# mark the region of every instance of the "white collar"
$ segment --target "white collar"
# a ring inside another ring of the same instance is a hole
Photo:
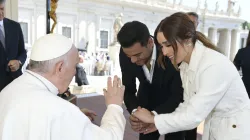
[[[43,83],[44,85],[48,90],[49,91],[56,95],[60,92],[59,91],[54,84],[53,84],[48,80],[42,76],[36,73],[29,70],[27,70],[27,74],[28,73],[36,78],[40,81],[41,81],[42,85]]]
[[[153,49],[151,60],[156,60],[156,46],[154,44]]]
[[[156,52],[157,54],[156,47],[154,44],[153,49],[152,56],[151,57],[150,64],[151,66],[156,59],[157,56]]]
[[[196,44],[194,48],[190,59],[190,63],[188,65],[187,63],[183,61],[179,67],[180,70],[185,70],[183,69],[189,70],[196,71],[200,62],[201,59],[203,55],[203,53],[206,48],[202,43],[198,41],[197,43],[196,41]]]
[[[3,20],[0,21],[0,26],[3,27]]]

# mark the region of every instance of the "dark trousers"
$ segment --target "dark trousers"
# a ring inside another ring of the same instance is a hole
[[[197,128],[191,130],[189,130],[184,133],[186,133],[185,136],[185,140],[197,140]]]
[[[20,71],[9,73],[11,72],[1,71],[0,76],[1,74],[0,79],[0,91],[3,89],[10,83],[15,79],[19,77],[21,74],[22,76],[22,72]]]
[[[176,132],[174,133],[166,134],[165,136],[165,140],[184,140],[185,133],[183,132]],[[158,140],[160,136],[159,132],[157,131],[149,134],[143,135],[145,134],[140,134],[139,139],[140,140]]]

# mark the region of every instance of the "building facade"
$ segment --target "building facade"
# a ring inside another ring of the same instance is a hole
[[[232,60],[240,47],[244,47],[247,35],[247,31],[241,30],[241,24],[245,21],[239,18],[240,14],[240,9],[236,12],[233,8],[231,0],[228,1],[228,7],[227,11],[219,11],[217,3],[215,10],[208,10],[206,1],[203,7],[200,4],[200,0],[198,0],[195,6],[189,7],[182,5],[182,0],[177,3],[175,0],[172,3],[165,0],[59,0],[57,11],[57,19],[58,23],[54,32],[57,33],[62,34],[72,39],[76,46],[82,48],[88,46],[87,49],[89,53],[93,53],[101,51],[108,52],[109,45],[114,41],[114,21],[122,14],[121,21],[123,23],[134,20],[141,21],[147,25],[152,35],[158,23],[167,16],[179,11],[188,12],[192,11],[198,13],[200,17],[200,23],[197,29],[207,35],[212,42],[217,45],[222,52]],[[23,31],[26,45],[29,49],[36,39],[45,34],[46,29],[45,20],[46,15],[45,12],[45,0],[18,0],[18,20],[21,24]]]

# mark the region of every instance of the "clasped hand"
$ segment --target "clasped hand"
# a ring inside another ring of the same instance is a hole
[[[20,64],[18,60],[11,60],[10,62],[9,60],[8,67],[10,68],[11,72],[15,72],[16,71],[20,68]]]
[[[133,130],[137,132],[147,134],[153,132],[157,130],[154,123],[154,114],[146,109],[139,107],[138,107],[136,112],[133,113],[130,117],[130,122]],[[105,88],[104,91],[103,89],[105,98],[106,104],[107,106],[111,104],[115,104],[121,106],[122,106],[124,94],[125,87],[122,85],[121,80],[121,79],[116,76],[115,76],[113,80],[113,83],[111,77],[108,78],[107,85],[107,91]]]
[[[157,130],[156,126],[155,128],[154,119],[154,114],[151,112],[144,108],[139,107],[138,106],[137,111],[135,111],[130,117],[130,123],[133,130],[139,133],[147,134],[153,132]]]

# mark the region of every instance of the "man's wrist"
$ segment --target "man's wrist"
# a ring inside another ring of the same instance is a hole
[[[131,113],[132,114],[134,114],[137,110],[138,109],[133,109]]]

